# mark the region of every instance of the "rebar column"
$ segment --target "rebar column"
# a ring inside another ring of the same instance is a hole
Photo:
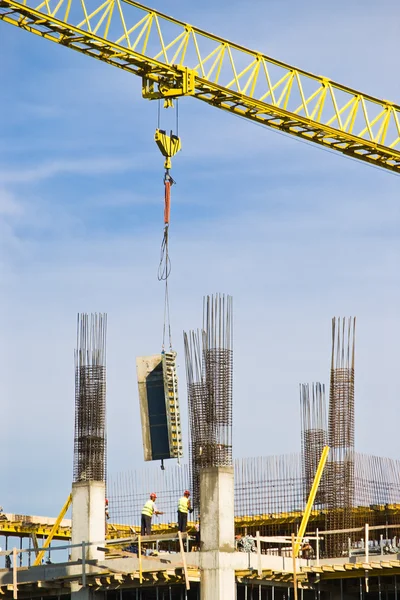
[[[327,528],[332,530],[347,529],[352,527],[352,509],[354,502],[354,368],[355,346],[355,318],[332,318],[332,349],[329,412],[328,441],[331,449],[329,462],[327,466],[327,497],[329,510],[327,514]],[[348,536],[347,532],[327,536],[326,549],[329,556],[341,556],[346,547]]]
[[[106,329],[107,318],[105,314],[78,314],[77,335],[77,346],[75,352],[75,426],[74,449],[74,482],[72,486],[72,544],[71,557],[72,561],[83,560],[83,548],[78,545],[86,543],[85,550],[86,560],[103,559],[104,553],[98,546],[90,543],[105,539],[105,496],[106,462]],[[87,600],[89,596],[88,588],[77,583],[73,583],[70,596],[79,600]]]
[[[74,448],[74,465],[73,472],[74,482],[87,481],[99,481],[104,482],[106,478],[106,336],[107,316],[103,314],[92,314],[89,318],[88,314],[79,314],[78,318],[77,333],[77,348],[75,352],[75,425]]]
[[[206,413],[207,393],[204,377],[202,360],[204,352],[203,347],[205,340],[205,332],[201,331],[191,331],[188,333],[184,333],[184,341],[187,383],[188,399],[189,427],[190,440],[189,441],[189,456],[192,504],[196,512],[198,512],[200,501],[200,468],[207,465],[207,442],[208,438]]]
[[[320,383],[312,383],[311,386],[308,384],[300,384],[301,433],[302,463],[302,467],[304,482],[304,492],[305,500],[308,498],[323,449],[327,444],[328,439],[325,391],[325,386]],[[326,481],[323,476],[314,504],[321,505],[325,503],[325,493]]]
[[[188,391],[190,441],[189,447],[193,505],[198,509],[200,501],[199,487],[201,467],[232,466],[232,392],[233,358],[232,342],[233,338],[232,301],[231,296],[218,295],[205,297],[203,303],[203,329],[184,333],[185,354]]]
[[[214,296],[207,296],[203,302],[203,329],[206,333],[206,343],[204,355],[204,366],[207,394],[206,415],[210,448],[209,449],[210,454],[207,466],[232,466],[232,413],[233,351],[232,347],[233,335],[232,297],[218,294]]]

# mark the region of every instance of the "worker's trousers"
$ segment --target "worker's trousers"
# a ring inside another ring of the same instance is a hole
[[[186,532],[188,515],[189,514],[178,511],[178,530],[181,532]]]
[[[150,535],[151,533],[151,520],[152,520],[150,516],[142,514],[141,517],[141,535]]]

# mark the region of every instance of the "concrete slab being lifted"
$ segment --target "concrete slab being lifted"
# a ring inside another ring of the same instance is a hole
[[[182,441],[176,367],[176,353],[171,351],[155,355],[136,358],[136,362],[138,383],[144,457],[145,461],[158,460],[173,458],[178,458],[182,456]]]

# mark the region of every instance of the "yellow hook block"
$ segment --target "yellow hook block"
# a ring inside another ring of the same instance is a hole
[[[171,131],[170,135],[166,134],[166,131],[160,129],[156,129],[155,136],[155,140],[162,154],[166,159],[164,165],[166,169],[171,169],[171,159],[181,148],[181,141],[179,137],[175,135]]]

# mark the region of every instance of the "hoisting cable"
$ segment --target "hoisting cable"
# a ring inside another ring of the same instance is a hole
[[[155,135],[155,140],[161,152],[166,159],[164,165],[165,170],[164,179],[164,228],[163,239],[161,244],[160,261],[158,271],[158,281],[165,281],[164,315],[162,349],[164,352],[165,346],[165,338],[166,330],[168,327],[169,344],[171,350],[172,348],[172,342],[170,318],[169,296],[168,289],[168,280],[171,270],[171,263],[169,255],[169,231],[171,198],[171,187],[175,182],[170,174],[171,162],[171,158],[179,151],[181,146],[179,137],[170,132],[168,136],[164,130],[157,129]]]
[[[169,298],[168,289],[168,280],[171,270],[171,263],[169,255],[169,248],[168,241],[170,213],[171,185],[173,185],[174,181],[170,175],[168,170],[166,170],[164,178],[164,230],[163,239],[161,245],[160,261],[158,271],[158,281],[165,281],[164,314],[162,348],[164,351],[165,345],[165,339],[166,329],[168,325],[169,347],[172,348],[172,340],[170,320]]]

